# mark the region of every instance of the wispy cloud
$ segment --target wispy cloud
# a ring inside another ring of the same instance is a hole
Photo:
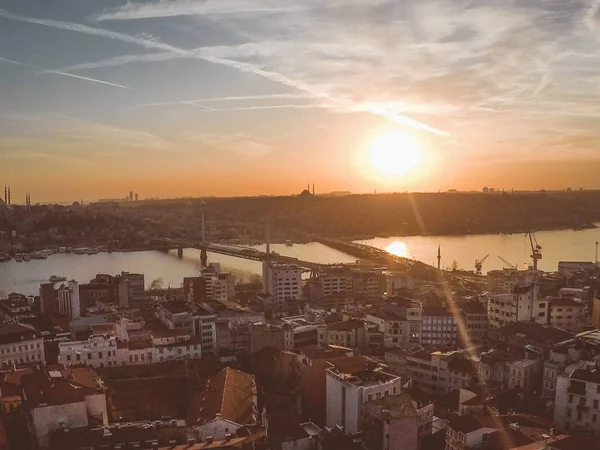
[[[275,0],[262,0],[258,2],[245,0],[207,0],[203,1],[193,0],[160,0],[155,2],[141,3],[129,3],[109,11],[92,16],[93,20],[101,21],[106,20],[124,20],[141,19],[187,15],[211,15],[268,13],[291,12],[301,10],[301,5],[291,5]]]
[[[217,148],[221,150],[230,151],[240,156],[251,158],[258,158],[266,156],[275,150],[272,140],[259,138],[241,133],[226,134],[194,132],[187,132],[182,134],[181,138],[185,141],[204,144],[204,145]]]
[[[0,9],[0,17],[56,28],[108,38],[139,45],[145,48],[159,50],[176,54],[194,57],[207,62],[235,69],[243,73],[249,73],[259,76],[276,83],[293,88],[304,93],[321,99],[325,101],[324,107],[328,107],[328,102],[337,102],[348,103],[347,99],[334,98],[328,91],[327,87],[320,85],[313,85],[293,79],[280,72],[267,70],[256,64],[229,59],[216,56],[208,51],[192,52],[163,43],[156,40],[133,36],[105,29],[91,27],[75,23],[45,19],[40,19],[19,15]],[[409,117],[405,117],[400,114],[396,114],[393,120],[397,122],[403,120],[405,125],[410,126],[419,125],[419,129],[431,131],[435,130],[436,134],[444,134],[444,132]],[[377,114],[374,110],[369,112]],[[391,118],[385,115],[382,117]]]
[[[12,60],[6,58],[0,57],[0,61],[11,64],[20,66],[50,74],[58,75],[72,78],[95,83],[106,85],[117,88],[131,90],[136,90],[131,87],[94,78],[81,76],[61,71],[45,69],[35,66]]]

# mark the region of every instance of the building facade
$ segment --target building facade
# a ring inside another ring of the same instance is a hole
[[[0,361],[2,361],[2,367],[6,367],[13,364],[34,363],[45,364],[45,358],[43,340],[41,336],[32,326],[28,325],[13,323],[0,324]]]
[[[350,357],[337,360],[330,364],[330,368],[326,372],[326,393],[327,397],[326,410],[326,419],[327,427],[332,428],[338,425],[342,427],[345,434],[352,434],[360,431],[360,421],[363,403],[373,400],[378,400],[384,397],[400,394],[401,388],[401,381],[400,377],[387,373],[377,368],[377,364],[363,357]]]
[[[81,317],[81,308],[79,286],[75,279],[65,284],[61,285],[57,292],[58,300],[58,313],[64,316],[70,317],[74,319]]]

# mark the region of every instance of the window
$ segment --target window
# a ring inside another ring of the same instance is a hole
[[[592,423],[597,423],[597,416],[595,413],[592,417]]]
[[[578,411],[577,416],[577,421],[581,421],[582,419],[582,411]]]
[[[567,410],[567,416],[569,419],[572,415],[572,411],[569,407]]]
[[[593,407],[594,409],[598,409],[599,403],[599,401],[598,400],[594,400],[593,403]]]
[[[574,395],[570,394],[568,399],[568,403],[572,403],[573,401],[573,396]]]
[[[67,361],[71,361],[71,356],[70,355],[66,355],[66,359]]]

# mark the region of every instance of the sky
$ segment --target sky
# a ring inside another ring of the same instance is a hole
[[[131,189],[142,197],[258,195],[297,193],[314,181],[317,192],[479,190],[484,186],[512,189],[600,188],[600,3],[595,0],[165,0],[144,1],[88,0],[0,0],[0,182],[12,185],[13,203],[23,203],[28,190],[33,202],[124,197]],[[376,172],[369,164],[369,150],[377,139],[389,133],[407,133],[418,142],[424,155],[420,167],[410,174],[393,177]]]

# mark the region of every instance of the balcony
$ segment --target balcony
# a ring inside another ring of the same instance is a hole
[[[590,407],[586,405],[579,404],[578,406],[577,404],[577,411],[585,412],[589,411]]]

